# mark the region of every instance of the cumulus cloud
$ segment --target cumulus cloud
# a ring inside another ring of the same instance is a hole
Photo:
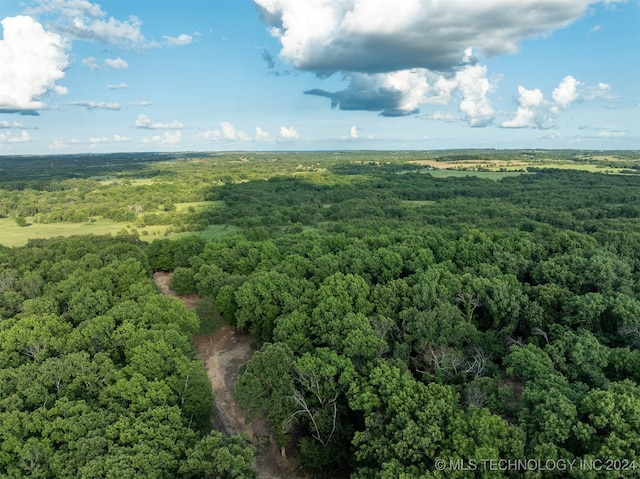
[[[557,106],[561,108],[568,108],[578,97],[577,88],[580,83],[573,76],[569,75],[569,76],[564,77],[560,84],[552,91],[552,97]]]
[[[329,92],[319,89],[307,90],[306,94],[326,97],[331,99],[331,106],[343,110],[363,110],[380,112],[381,116],[393,117],[411,115],[419,112],[419,105],[423,103],[447,105],[455,95],[459,100],[459,109],[465,116],[466,121],[472,126],[486,126],[494,120],[494,111],[490,104],[487,94],[493,90],[493,86],[486,76],[487,72],[485,65],[468,65],[454,73],[440,74],[424,69],[401,70],[396,72],[371,74],[353,73],[346,75],[350,82],[346,89],[336,92]]]
[[[541,123],[537,109],[543,104],[544,96],[539,89],[529,90],[522,86],[518,86],[519,98],[519,106],[513,119],[504,122],[500,125],[505,128],[534,128]]]
[[[518,87],[519,96],[518,100],[519,106],[513,118],[502,123],[502,128],[549,128],[553,120],[564,110],[569,108],[574,102],[584,100],[594,100],[602,98],[612,98],[611,87],[605,83],[599,83],[598,87],[588,87],[582,91],[578,88],[583,84],[569,74],[562,79],[556,88],[552,91],[551,100],[546,100],[542,92],[538,89],[529,90],[522,86]]]
[[[154,105],[153,104],[153,103],[149,101],[140,101],[136,102],[130,103],[130,105],[142,107],[146,107]]]
[[[107,89],[112,90],[128,89],[130,87],[125,83],[119,83],[121,84],[113,85],[107,85]]]
[[[31,140],[30,136],[26,130],[22,130],[19,136],[10,131],[4,132],[0,132],[0,144],[5,143],[18,143],[27,142]]]
[[[37,6],[27,9],[27,13],[34,15],[48,13],[56,13],[71,18],[81,16],[85,16],[91,18],[104,18],[106,15],[99,5],[90,2],[86,0],[37,0]]]
[[[182,135],[182,131],[178,131],[172,132],[168,131],[160,135],[155,135],[151,138],[143,137],[141,141],[146,145],[152,144],[159,145],[165,145],[174,146],[180,142]]]
[[[612,93],[612,89],[609,84],[600,82],[597,87],[588,87],[582,92],[581,96],[586,100],[597,100],[601,99],[606,100],[617,100],[618,96]]]
[[[182,34],[177,37],[163,36],[166,44],[170,46],[183,46],[192,43],[193,39],[191,35],[186,34]]]
[[[268,139],[269,137],[269,133],[261,128],[262,127],[256,127],[256,134],[255,139],[259,141],[263,141]]]
[[[494,111],[490,104],[486,94],[492,90],[492,85],[486,77],[486,66],[475,65],[466,68],[456,73],[457,87],[461,93],[463,98],[459,106],[460,111],[464,113],[467,123],[474,127],[486,126],[492,123],[494,118]]]
[[[89,144],[112,143],[129,142],[132,140],[127,137],[115,134],[111,137],[93,137],[89,139]]]
[[[457,120],[455,116],[449,113],[445,113],[441,111],[437,111],[431,114],[421,116],[422,119],[423,118],[438,121],[443,121],[449,123],[456,122]]]
[[[73,101],[68,104],[75,106],[80,106],[85,107],[90,110],[102,109],[103,110],[120,110],[121,107],[119,103],[102,102],[90,101]]]
[[[111,17],[107,20],[101,19],[88,19],[80,17],[76,17],[70,22],[66,24],[58,24],[58,31],[70,36],[75,39],[127,46],[134,48],[151,47],[156,45],[152,42],[149,42],[144,36],[141,31],[142,21],[133,15],[128,20],[122,21]]]
[[[585,14],[590,4],[598,3],[598,0],[565,0],[561,2],[546,0],[530,0],[519,2],[508,0],[494,0],[483,2],[470,2],[466,0],[406,0],[400,3],[395,0],[329,0],[320,2],[311,0],[254,0],[260,12],[262,21],[270,27],[271,34],[279,40],[281,45],[280,56],[289,61],[297,68],[327,75],[339,71],[352,71],[364,73],[379,73],[415,68],[425,68],[433,70],[446,70],[468,63],[464,53],[471,47],[488,56],[516,52],[518,43],[525,39],[539,37],[569,24]]]
[[[95,57],[88,57],[83,59],[82,59],[81,63],[86,66],[90,69],[95,71],[99,69],[100,67]]]
[[[291,141],[299,139],[300,136],[298,132],[292,126],[288,127],[282,126],[280,128],[280,133],[279,140],[284,141]]]
[[[24,124],[15,121],[11,122],[4,120],[0,120],[0,129],[16,129],[25,128]]]
[[[125,69],[129,67],[128,63],[124,60],[119,57],[115,59],[108,58],[104,60],[105,66],[112,69]]]
[[[140,114],[135,122],[135,127],[141,129],[181,129],[185,127],[180,121],[175,121],[168,123],[152,122],[145,114]]]
[[[356,126],[352,126],[349,133],[349,137],[354,140],[359,138],[358,130]]]
[[[584,15],[591,4],[623,0],[565,0],[561,2],[545,0],[471,2],[467,0],[405,0],[400,3],[394,0],[254,0],[263,21],[280,44],[279,57],[297,69],[313,72],[322,78],[340,71],[349,84],[344,90],[332,92],[318,88],[307,90],[307,94],[330,98],[332,107],[344,110],[378,111],[383,116],[402,116],[416,113],[421,103],[445,105],[454,98],[460,98],[459,109],[470,126],[486,126],[493,122],[495,114],[487,96],[493,86],[486,77],[486,68],[479,65],[475,52],[489,57],[517,51],[519,43],[526,39],[541,37],[567,25]],[[269,52],[263,52],[263,58],[271,69],[276,65]],[[569,97],[558,97],[557,105],[572,101]],[[568,94],[567,84],[557,94]]]
[[[68,66],[67,45],[59,35],[44,30],[43,26],[28,16],[5,17],[1,22],[5,37],[0,42],[0,112],[33,112],[46,106],[40,98],[48,92],[66,94],[66,89],[55,84],[65,76],[64,70]]]
[[[203,138],[208,139],[230,141],[250,141],[254,139],[243,130],[239,130],[230,122],[225,121],[220,123],[220,128],[215,130],[209,130],[201,134]],[[257,127],[255,140],[263,140],[268,138],[269,134],[261,128]]]
[[[349,79],[349,85],[346,89],[336,92],[329,92],[319,89],[307,90],[306,94],[326,97],[330,99],[332,108],[338,108],[342,110],[356,110],[377,111],[383,116],[401,116],[416,113],[420,102],[424,101],[426,93],[430,90],[427,81],[427,71],[423,69],[413,69],[394,72],[373,74],[351,73],[345,76]]]
[[[56,138],[53,142],[48,148],[56,150],[67,149],[77,145],[79,143],[77,139],[66,140],[62,138]]]
[[[593,135],[597,138],[622,138],[627,136],[627,132],[619,130],[602,130]]]
[[[113,17],[109,17],[105,11],[98,5],[85,0],[38,0],[38,5],[26,10],[29,15],[43,15],[55,21],[50,22],[57,32],[74,39],[88,41],[92,41],[123,46],[131,48],[145,48],[159,46],[156,42],[150,41],[145,38],[141,31],[142,22],[134,15],[125,20],[119,20]]]

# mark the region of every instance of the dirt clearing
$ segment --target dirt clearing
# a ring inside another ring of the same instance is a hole
[[[306,477],[295,472],[293,466],[281,456],[273,435],[265,421],[259,417],[250,423],[245,422],[244,416],[233,397],[234,384],[239,374],[239,368],[251,358],[252,352],[250,345],[252,339],[249,334],[237,331],[233,327],[225,326],[212,335],[199,335],[192,338],[199,359],[203,361],[211,384],[214,396],[214,424],[216,428],[229,435],[245,433],[257,450],[255,466],[259,479],[302,479]],[[188,308],[194,308],[198,300],[198,295],[179,296],[169,289],[170,273],[154,273],[153,279],[164,294],[179,298]]]

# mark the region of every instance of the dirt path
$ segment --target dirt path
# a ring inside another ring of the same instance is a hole
[[[295,473],[290,463],[282,457],[277,447],[272,433],[264,420],[258,418],[250,423],[246,423],[243,415],[233,397],[234,384],[239,374],[239,368],[251,358],[252,352],[250,347],[251,335],[237,331],[233,328],[226,326],[212,335],[193,336],[193,343],[197,350],[199,359],[203,361],[213,390],[215,415],[214,422],[216,428],[227,434],[236,434],[245,433],[257,451],[255,466],[259,479],[301,479],[305,477]],[[198,299],[197,295],[179,296],[169,289],[170,273],[154,273],[153,279],[164,294],[176,297],[185,303],[187,307],[194,308]]]

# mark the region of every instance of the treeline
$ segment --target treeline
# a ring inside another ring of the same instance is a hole
[[[0,476],[10,478],[28,477],[47,478],[155,478],[252,477],[253,450],[239,437],[227,437],[211,428],[212,393],[202,362],[197,360],[189,338],[198,330],[198,317],[178,301],[161,295],[150,277],[149,263],[136,238],[83,237],[79,238],[31,241],[27,247],[0,250]]]
[[[611,229],[640,232],[640,177],[604,175],[577,171],[549,170],[509,177],[496,181],[471,176],[463,177],[437,178],[422,170],[399,173],[389,173],[378,165],[360,165],[357,174],[344,174],[342,166],[335,169],[340,173],[333,176],[303,178],[291,177],[275,177],[268,180],[225,185],[211,190],[206,199],[224,201],[224,208],[217,208],[203,214],[209,223],[230,224],[246,228],[263,227],[275,232],[285,229],[297,232],[302,225],[331,229],[356,226],[365,222],[365,229],[400,226],[409,224],[422,226],[433,225],[442,226],[464,224],[493,228],[516,227],[526,229],[537,223],[583,232],[607,231]]]

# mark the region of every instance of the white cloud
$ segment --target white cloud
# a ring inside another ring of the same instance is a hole
[[[256,134],[255,139],[259,141],[263,141],[268,139],[269,137],[269,133],[261,128],[262,127],[256,127]]]
[[[51,149],[58,150],[71,148],[79,143],[77,139],[72,139],[68,141],[65,140],[61,138],[56,138],[53,142],[49,147]]]
[[[15,121],[11,122],[4,120],[0,120],[0,129],[16,129],[25,128],[24,124]]]
[[[284,141],[288,141],[297,140],[300,136],[298,132],[292,127],[294,126],[286,127],[282,126],[281,128],[280,126],[280,133],[279,140]]]
[[[519,106],[513,119],[504,122],[500,125],[505,128],[534,128],[539,125],[541,120],[538,116],[537,112],[537,108],[543,105],[544,100],[544,96],[539,89],[529,90],[522,86],[518,86],[519,98]]]
[[[128,63],[124,60],[119,57],[115,59],[108,58],[104,60],[105,65],[109,68],[116,69],[125,69],[129,67]]]
[[[603,130],[596,133],[595,137],[600,138],[622,138],[626,136],[627,136],[627,132],[618,130],[617,131],[607,130]]]
[[[193,39],[191,35],[186,34],[182,34],[177,37],[163,36],[166,44],[170,46],[183,46],[192,43]]]
[[[248,141],[257,140],[261,141],[265,140],[269,137],[269,133],[265,131],[260,127],[256,127],[256,134],[255,138],[251,138],[245,131],[236,129],[232,123],[225,121],[220,123],[220,129],[214,130],[209,130],[200,135],[205,139],[232,141]]]
[[[99,69],[100,67],[97,62],[97,59],[94,57],[88,57],[83,59],[82,59],[81,63],[86,66],[90,69],[95,71]]]
[[[238,137],[235,127],[229,122],[223,122],[219,125],[221,125],[222,135],[223,138],[230,140],[236,140]]]
[[[488,56],[516,52],[518,44],[525,39],[539,37],[569,24],[584,15],[591,4],[600,3],[596,0],[565,0],[561,2],[546,0],[529,0],[518,2],[511,0],[492,0],[481,2],[471,2],[467,0],[404,0],[400,3],[395,0],[327,0],[322,2],[311,0],[254,0],[260,10],[262,21],[271,27],[271,33],[281,44],[280,56],[289,61],[297,68],[324,74],[351,71],[366,73],[375,73],[417,68],[444,70],[467,63],[466,54],[469,48],[473,48]]]
[[[100,109],[107,110],[120,110],[121,106],[117,103],[104,102],[88,101],[73,101],[68,104],[75,106],[80,106],[85,107],[90,110]]]
[[[355,125],[353,126],[352,126],[349,133],[349,137],[354,140],[359,138],[357,127]]]
[[[61,23],[57,25],[58,31],[79,40],[94,41],[103,43],[120,45],[135,48],[153,47],[157,45],[153,42],[148,41],[141,32],[142,21],[133,15],[128,20],[122,21],[111,17],[107,20],[101,19],[94,19],[79,17],[75,17],[70,21],[66,23]]]
[[[486,66],[474,65],[466,68],[456,73],[457,88],[462,94],[463,98],[459,106],[461,112],[464,113],[467,121],[472,126],[485,126],[493,122],[494,116],[494,111],[489,102],[486,96],[488,92],[492,90],[492,86],[486,77]]]
[[[573,76],[569,75],[564,77],[560,84],[552,91],[552,97],[557,106],[564,109],[568,108],[571,104],[578,99],[577,87],[581,84]]]
[[[600,82],[597,87],[588,87],[582,92],[581,97],[586,100],[596,100],[600,99],[609,100],[614,100],[618,99],[618,96],[612,93],[612,89],[610,85],[606,83]]]
[[[128,89],[130,87],[125,83],[119,83],[121,84],[113,85],[107,85],[107,89],[112,90]]]
[[[85,0],[36,0],[38,5],[26,10],[31,15],[44,15],[57,32],[73,39],[98,42],[136,49],[161,47],[160,43],[146,38],[141,31],[142,21],[134,16],[130,16],[126,19],[117,19],[108,15],[99,5]],[[176,37],[165,37],[165,43],[169,45],[184,45],[190,43],[192,39],[189,35],[183,34]]]
[[[562,79],[551,95],[551,101],[545,100],[543,94],[539,89],[529,90],[519,85],[519,106],[513,118],[504,122],[500,125],[505,128],[548,128],[554,118],[560,115],[562,111],[568,109],[574,102],[583,100],[612,99],[617,98],[611,92],[611,86],[605,83],[599,83],[597,87],[588,87],[582,90],[578,88],[582,83],[569,74]]]
[[[4,32],[4,37],[0,42],[0,111],[33,111],[44,107],[45,103],[39,99],[50,91],[62,94],[67,90],[55,84],[65,76],[64,70],[69,65],[66,53],[67,45],[59,35],[44,30],[42,25],[29,16],[5,17],[1,22]]]
[[[27,14],[34,15],[49,13],[55,13],[67,17],[71,17],[86,16],[92,18],[104,18],[106,15],[99,5],[91,3],[85,0],[38,0],[38,6],[27,9]]]
[[[130,142],[132,140],[129,138],[115,134],[111,137],[93,137],[89,139],[89,143],[93,144],[106,143]]]
[[[174,121],[170,123],[166,123],[152,122],[145,114],[140,114],[135,122],[135,127],[141,129],[181,129],[185,127],[180,121]]]
[[[453,74],[444,75],[420,68],[387,73],[368,74],[362,73],[350,73],[345,75],[350,81],[349,86],[341,91],[333,92],[317,89],[306,91],[307,94],[330,98],[332,107],[347,110],[379,111],[381,116],[403,116],[418,113],[420,104],[448,104],[455,95],[460,98],[459,109],[465,116],[466,121],[472,126],[486,126],[494,120],[494,111],[487,96],[495,87],[486,77],[486,67],[479,65],[468,65]]]
[[[459,108],[470,126],[486,126],[493,122],[495,114],[487,96],[495,87],[487,78],[486,67],[478,65],[478,59],[474,52],[488,56],[515,53],[523,40],[547,35],[585,15],[590,5],[624,0],[526,0],[519,2],[508,0],[471,1],[467,0],[404,0],[400,3],[396,0],[254,0],[263,21],[280,44],[280,58],[290,63],[294,68],[313,72],[323,77],[340,71],[349,84],[343,91],[330,92],[315,87],[305,93],[331,98],[331,105],[342,110],[362,110],[379,112],[383,116],[400,116],[416,113],[421,103],[446,105],[455,96],[460,97]],[[570,83],[564,83],[556,94],[555,104],[561,109],[572,102]]]
[[[130,103],[130,105],[142,107],[145,107],[152,106],[153,103],[149,101],[138,101],[140,102],[136,102]]]
[[[442,121],[450,123],[453,122],[457,121],[456,117],[453,115],[449,113],[445,113],[441,111],[437,111],[432,114],[424,116],[424,118],[437,121]]]
[[[4,132],[0,132],[0,143],[18,143],[27,142],[31,140],[30,136],[26,130],[22,130],[19,136],[14,135],[11,131]]]
[[[156,135],[150,138],[144,137],[141,139],[142,143],[148,145],[148,144],[165,145],[174,146],[180,142],[182,136],[182,132],[180,131],[171,132],[167,131],[160,135]]]

